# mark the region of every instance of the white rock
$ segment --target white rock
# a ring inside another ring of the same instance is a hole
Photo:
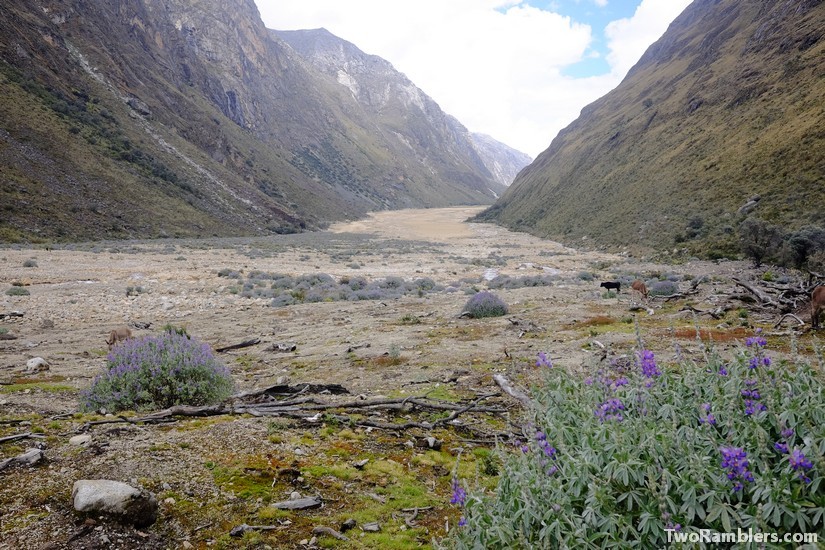
[[[35,357],[28,360],[26,364],[27,365],[26,372],[29,373],[35,373],[49,370],[50,366],[46,360],[41,357]]]
[[[85,446],[89,444],[92,440],[92,436],[88,434],[81,434],[73,437],[69,439],[69,444],[77,446]]]
[[[122,482],[98,479],[99,480],[79,480],[74,483],[72,494],[73,504],[76,511],[83,512],[100,513],[114,516],[124,522],[133,524],[137,527],[146,527],[156,522],[158,511],[158,504],[154,495],[144,490],[140,490]]]

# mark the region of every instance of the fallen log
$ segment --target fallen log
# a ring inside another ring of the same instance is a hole
[[[331,536],[339,540],[346,541],[350,539],[341,533],[329,527],[323,526],[315,526],[312,530],[313,535],[326,535]]]
[[[501,374],[495,374],[493,377],[494,380],[505,393],[521,402],[527,409],[533,405],[531,398],[526,394],[513,386],[505,376]]]
[[[45,458],[43,451],[35,448],[25,450],[25,452],[19,455],[0,461],[0,471],[2,471],[8,467],[14,465],[25,465],[32,466]]]
[[[735,277],[730,278],[736,285],[740,286],[752,294],[758,299],[761,304],[766,305],[770,305],[774,307],[778,307],[778,304],[769,296],[761,290],[753,286],[743,282]]]
[[[222,352],[249,347],[260,343],[260,338],[254,338],[239,343],[214,349],[217,352]]]
[[[778,328],[786,318],[790,318],[789,317],[794,319],[798,322],[800,326],[804,326],[805,322],[803,321],[797,316],[791,313],[786,313],[786,314],[782,316],[778,322],[774,325],[774,328]]]
[[[0,443],[9,442],[27,438],[32,436],[32,432],[25,432],[25,433],[8,436],[4,437],[0,437]]]
[[[0,313],[0,319],[11,318],[13,317],[20,318],[24,316],[23,312],[16,311],[13,311],[5,313]]]

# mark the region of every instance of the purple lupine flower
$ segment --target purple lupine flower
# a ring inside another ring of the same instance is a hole
[[[746,347],[750,347],[754,346],[758,348],[765,347],[767,344],[766,339],[760,336],[750,337],[746,338]]]
[[[609,398],[601,404],[594,414],[602,422],[613,420],[621,422],[623,419],[623,415],[621,411],[626,410],[621,400],[617,398]]]
[[[710,413],[711,409],[711,403],[704,403],[700,406],[704,414],[699,418],[699,423],[702,424],[706,423],[710,425],[716,425],[716,420],[714,415]]]
[[[782,437],[787,440],[787,439],[791,439],[794,435],[794,430],[791,428],[786,428],[781,431],[781,433]]]
[[[467,521],[465,517],[463,516],[462,516],[459,521],[458,524],[459,527],[462,527],[467,525]]]
[[[810,483],[811,479],[807,476],[806,471],[812,468],[813,466],[812,462],[806,458],[803,452],[797,448],[793,448],[793,452],[789,453],[788,459],[793,471],[798,472],[799,479],[806,483]]]
[[[536,366],[542,368],[546,367],[547,368],[552,368],[552,363],[550,359],[546,356],[545,352],[538,352],[538,358],[536,362]]]
[[[722,376],[726,376],[728,375],[728,371],[725,366],[721,366],[719,370],[719,375]]]
[[[788,454],[789,450],[787,443],[778,441],[774,443],[774,449],[783,454]]]
[[[661,372],[658,368],[655,361],[654,353],[649,350],[642,350],[639,354],[641,364],[642,374],[648,378],[653,378],[661,376]]]
[[[728,479],[734,482],[733,491],[738,492],[744,488],[744,482],[754,482],[753,474],[748,470],[749,462],[747,459],[747,455],[743,448],[739,447],[721,447],[720,451],[722,455],[721,467],[727,470],[726,474]]]
[[[625,377],[620,377],[613,381],[612,386],[613,384],[614,388],[618,388],[629,384],[628,379]]]
[[[452,496],[450,502],[452,504],[456,504],[459,506],[463,506],[466,500],[466,492],[460,485],[457,477],[454,477],[452,481]]]

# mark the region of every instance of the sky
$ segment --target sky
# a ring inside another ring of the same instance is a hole
[[[547,148],[558,132],[577,118],[582,108],[615,88],[651,43],[655,42],[691,0],[264,0],[255,0],[265,25],[270,29],[287,30],[324,28],[367,53],[383,57],[472,132],[481,132],[533,157]]]

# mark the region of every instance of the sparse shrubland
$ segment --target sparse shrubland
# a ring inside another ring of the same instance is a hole
[[[825,271],[825,229],[820,227],[811,225],[803,227],[796,231],[786,231],[780,226],[770,224],[763,220],[755,218],[747,218],[739,227],[739,240],[742,253],[753,262],[754,266],[758,267],[765,263],[769,263],[780,266],[819,272]]]
[[[622,547],[635,540],[643,548],[665,547],[669,533],[694,538],[702,528],[717,533],[743,531],[790,533],[822,533],[825,525],[825,386],[808,363],[774,363],[767,352],[766,341],[758,335],[747,340],[732,359],[724,359],[712,351],[702,361],[660,366],[651,351],[640,349],[635,362],[615,362],[587,377],[548,367],[543,385],[535,390],[536,405],[522,441],[509,452],[497,488],[492,493],[479,490],[462,495],[460,481],[453,502],[463,507],[461,523],[449,540],[449,548],[589,548]]]

